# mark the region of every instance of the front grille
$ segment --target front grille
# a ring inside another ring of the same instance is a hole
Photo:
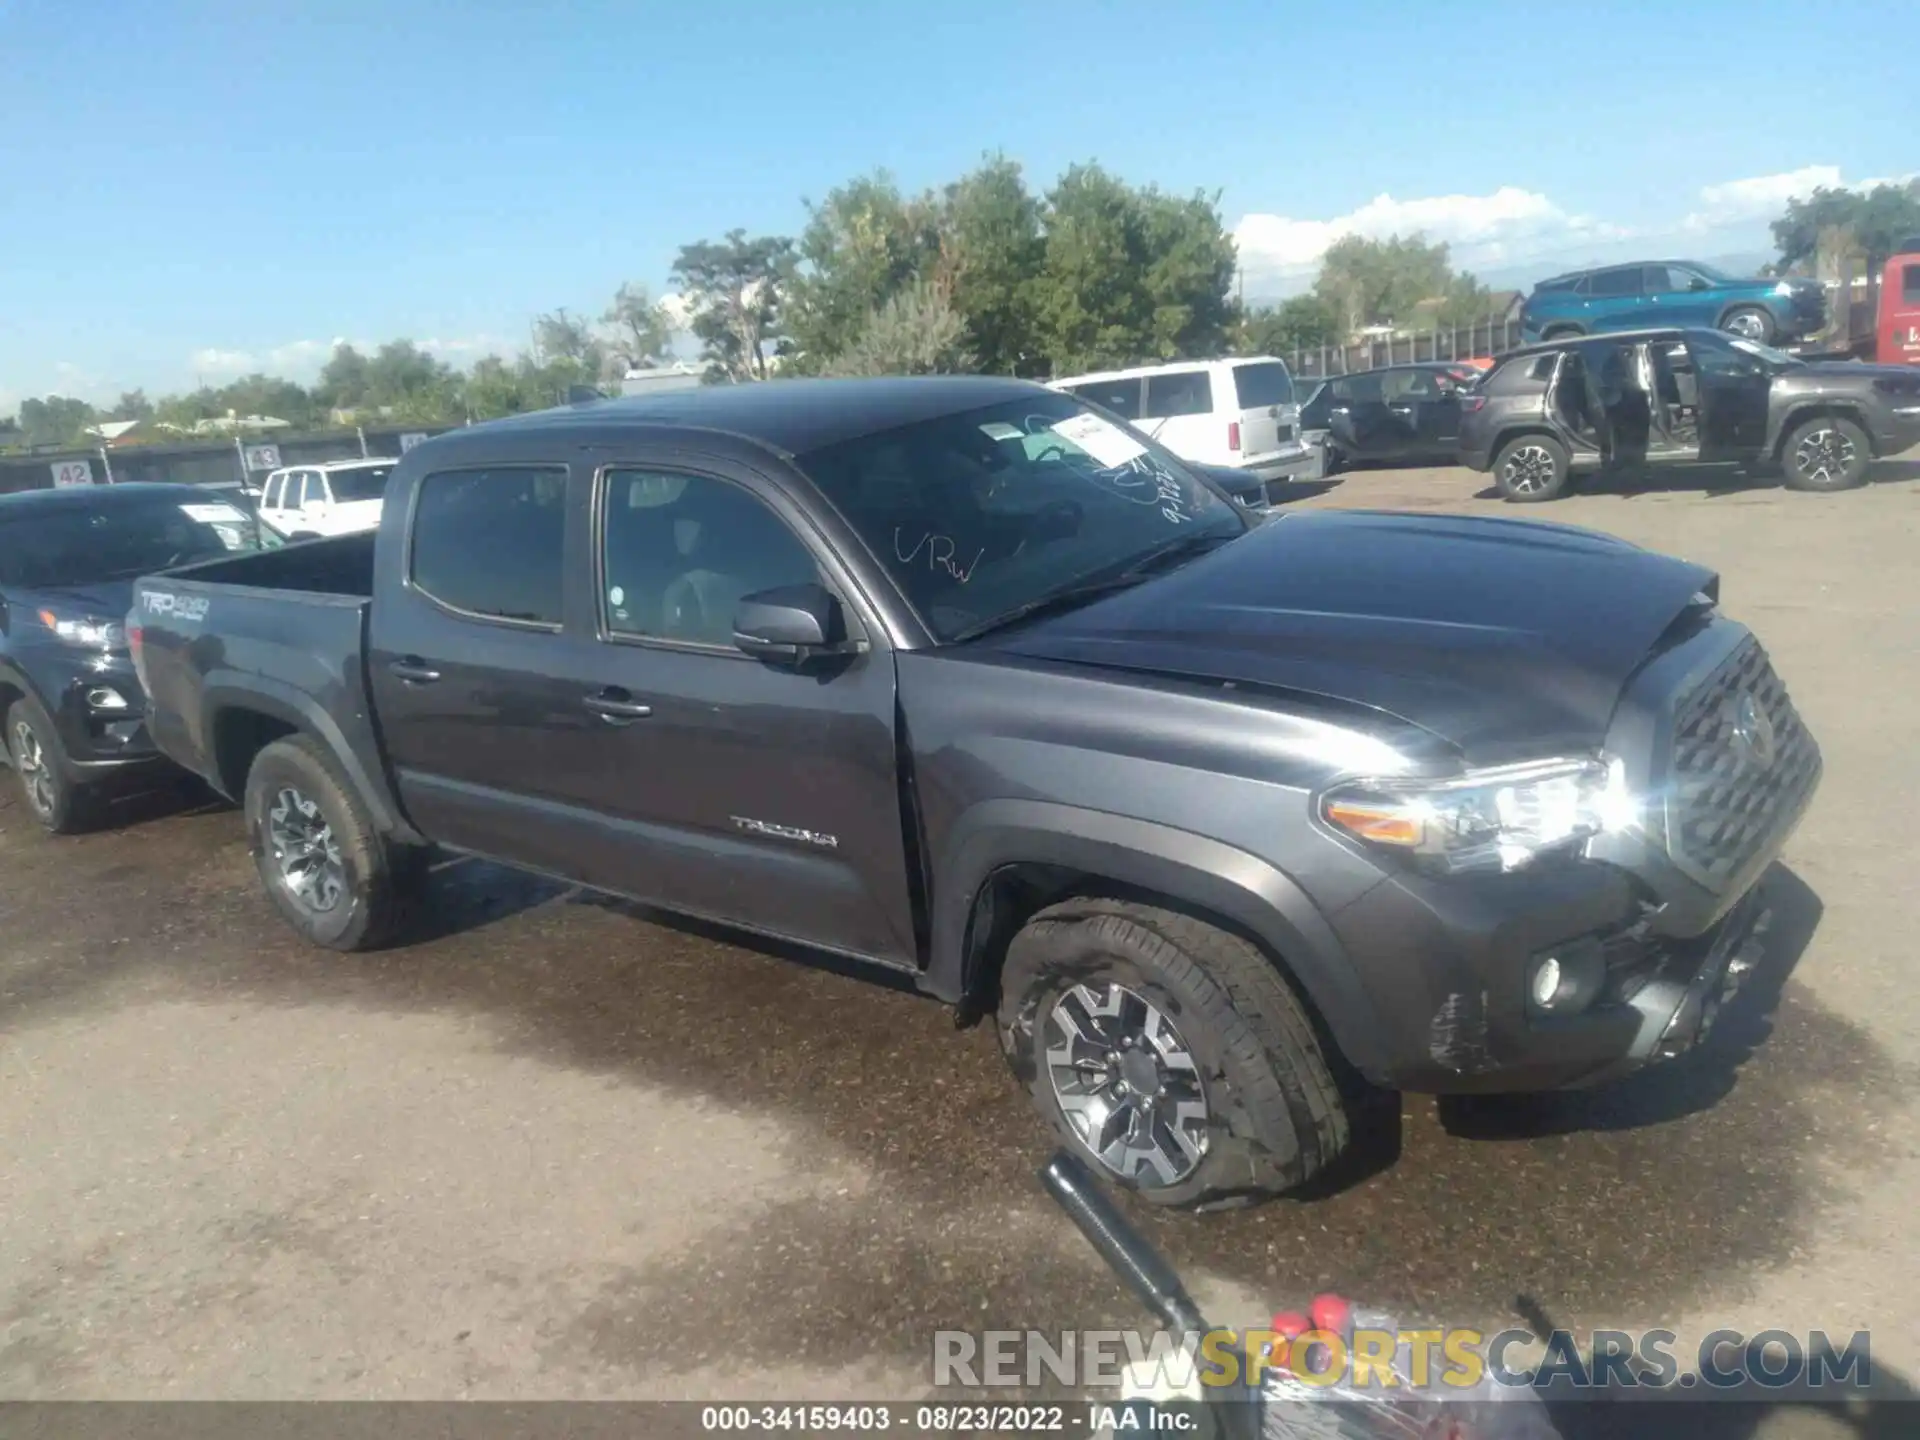
[[[1669,851],[1676,865],[1712,890],[1722,891],[1754,854],[1773,843],[1798,814],[1819,776],[1820,753],[1758,641],[1750,638],[1682,703],[1676,716],[1667,809]]]

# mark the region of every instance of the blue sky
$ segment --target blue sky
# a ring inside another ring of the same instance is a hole
[[[1040,185],[1074,160],[1097,159],[1132,181],[1214,190],[1241,239],[1250,295],[1300,288],[1320,247],[1343,230],[1427,229],[1488,276],[1516,276],[1635,250],[1706,257],[1768,250],[1764,223],[1796,189],[1910,174],[1920,163],[1920,80],[1893,7],[1831,0],[1815,9],[1724,0],[1279,5],[1248,0],[967,0],[498,3],[494,0],[0,0],[0,154],[0,413],[49,390],[101,399],[138,384],[157,394],[255,366],[310,377],[334,338],[429,340],[455,363],[522,344],[530,315],[559,305],[596,314],[623,278],[662,288],[677,245],[730,229],[795,233],[803,198],[880,165],[911,188],[952,178],[991,149],[1011,154]]]

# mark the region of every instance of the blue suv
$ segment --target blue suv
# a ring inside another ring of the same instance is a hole
[[[1701,263],[1684,262],[1642,262],[1570,273],[1540,282],[1523,304],[1521,318],[1524,340],[1530,342],[1594,333],[1683,326],[1714,327],[1763,344],[1789,343],[1815,335],[1826,326],[1825,292],[1817,280],[1738,278]]]

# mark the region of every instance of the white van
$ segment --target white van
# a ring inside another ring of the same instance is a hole
[[[340,535],[378,527],[386,482],[398,461],[387,457],[287,467],[271,473],[262,488],[257,511],[260,521],[286,539],[301,539]]]
[[[1263,356],[1209,361],[1174,362],[1056,379],[1050,384],[1113,412],[1181,457],[1197,463],[1247,469],[1265,480],[1288,479],[1309,472],[1313,457],[1300,441],[1293,381],[1284,360]]]

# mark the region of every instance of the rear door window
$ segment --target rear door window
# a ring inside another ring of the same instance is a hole
[[[412,524],[409,579],[413,587],[450,611],[475,618],[558,629],[562,620],[563,560],[567,471],[563,466],[445,471],[429,475],[420,482]]]
[[[1133,420],[1141,417],[1142,380],[1138,377],[1081,383],[1068,387],[1070,392],[1125,419]]]
[[[1396,370],[1386,372],[1380,379],[1382,397],[1389,401],[1406,401],[1433,398],[1438,391],[1433,375],[1425,370]]]
[[[1277,361],[1236,365],[1233,372],[1238,404],[1242,410],[1260,409],[1295,403],[1296,387],[1285,364]]]
[[[1589,278],[1589,292],[1593,298],[1613,298],[1636,297],[1642,294],[1643,267],[1635,266],[1597,272]]]
[[[1208,371],[1198,369],[1155,374],[1147,377],[1143,419],[1161,419],[1210,414],[1214,407],[1210,378]]]

